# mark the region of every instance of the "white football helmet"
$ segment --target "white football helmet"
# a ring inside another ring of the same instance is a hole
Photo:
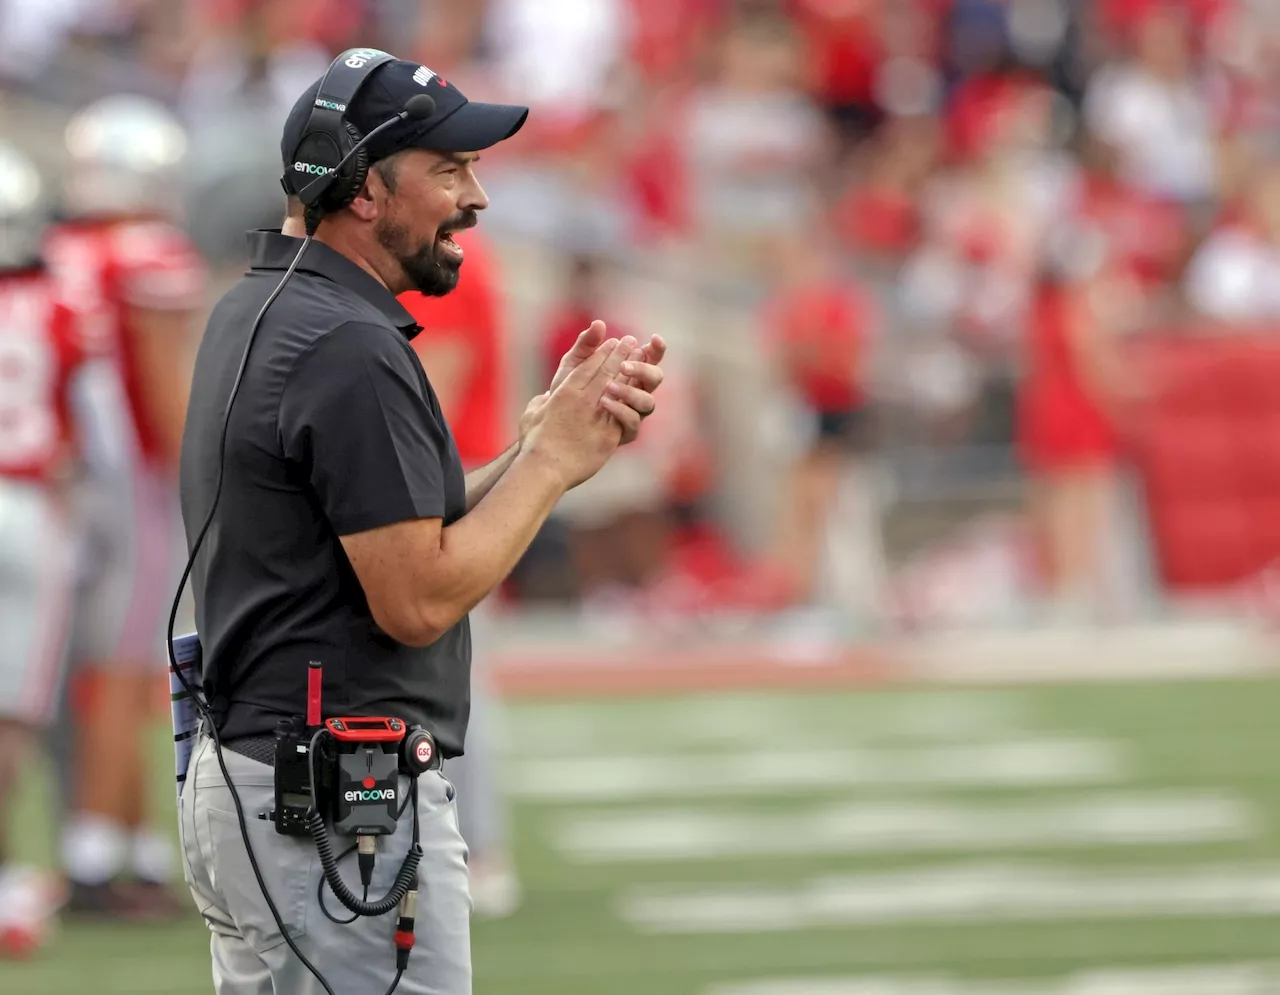
[[[38,260],[45,227],[49,217],[48,202],[44,183],[34,163],[14,145],[0,140],[0,270],[10,270],[24,267]]]
[[[68,156],[63,207],[76,217],[142,213],[172,216],[179,211],[182,196],[181,167],[188,147],[186,132],[176,117],[158,102],[134,95],[118,94],[97,101],[80,110],[66,127],[65,144]]]

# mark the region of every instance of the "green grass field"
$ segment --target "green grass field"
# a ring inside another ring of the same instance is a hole
[[[1280,683],[1244,682],[810,694],[743,694],[605,702],[524,703],[506,708],[505,745],[526,903],[513,919],[473,927],[476,995],[1242,995],[1280,994],[1280,776]],[[0,967],[3,995],[209,993],[205,930],[194,918],[161,929],[68,928],[49,952],[29,964]],[[157,791],[167,799],[169,754],[159,745]]]

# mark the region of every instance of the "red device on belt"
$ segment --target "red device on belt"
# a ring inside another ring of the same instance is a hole
[[[330,718],[324,722],[325,727],[338,742],[349,743],[369,742],[388,743],[398,742],[404,738],[405,728],[403,721],[397,718],[385,717],[346,717],[342,718]]]
[[[320,725],[322,721],[322,667],[320,661],[311,661],[308,666],[307,703],[306,723],[309,728],[314,728]]]

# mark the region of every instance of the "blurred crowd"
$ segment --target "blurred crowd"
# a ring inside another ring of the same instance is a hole
[[[1011,493],[1027,511],[1037,588],[1055,608],[1075,612],[1095,591],[1113,491],[1124,464],[1127,418],[1151,388],[1127,366],[1122,342],[1136,333],[1181,334],[1274,324],[1280,308],[1280,7],[1268,0],[191,0],[0,0],[0,81],[25,108],[70,108],[104,92],[137,91],[170,105],[188,129],[186,226],[205,255],[232,273],[242,264],[242,229],[279,224],[278,127],[294,98],[345,46],[375,46],[421,62],[477,97],[525,103],[534,111],[519,140],[485,154],[481,174],[494,201],[467,254],[472,298],[448,319],[460,328],[488,327],[495,346],[478,351],[479,333],[463,335],[436,362],[492,373],[505,402],[521,405],[591,317],[673,340],[662,416],[633,454],[565,503],[507,588],[511,598],[673,608],[717,606],[758,611],[829,601],[881,613],[891,511],[951,498],[959,508]]]

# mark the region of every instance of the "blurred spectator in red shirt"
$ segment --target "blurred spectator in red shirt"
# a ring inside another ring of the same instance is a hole
[[[794,465],[777,535],[774,559],[787,575],[796,603],[808,603],[813,595],[829,516],[840,481],[860,452],[870,444],[870,411],[865,387],[870,341],[876,337],[880,320],[876,304],[862,287],[836,273],[834,259],[819,232],[780,241],[781,278],[761,311],[765,338],[781,379],[812,417],[814,438],[812,446]]]
[[[624,184],[638,215],[637,241],[649,241],[667,236],[682,236],[689,232],[693,210],[689,202],[690,182],[687,172],[687,164],[680,145],[678,126],[670,114],[654,113],[652,122],[626,162]]]
[[[1030,515],[1041,559],[1045,589],[1053,608],[1069,617],[1099,607],[1098,597],[1103,590],[1103,556],[1119,458],[1120,439],[1129,402],[1141,391],[1133,371],[1124,364],[1118,348],[1119,338],[1141,321],[1141,296],[1124,260],[1101,230],[1083,225],[1067,231],[1051,250],[1048,271],[1038,289],[1028,328],[1017,413],[1017,435],[1021,457],[1032,482]]]
[[[414,291],[398,298],[423,329],[411,342],[423,363],[455,439],[463,465],[468,471],[497,457],[514,439],[515,419],[507,417],[509,376],[508,349],[501,320],[502,303],[492,250],[474,228],[455,236],[465,253],[463,276],[455,290],[442,297],[430,297]]]

